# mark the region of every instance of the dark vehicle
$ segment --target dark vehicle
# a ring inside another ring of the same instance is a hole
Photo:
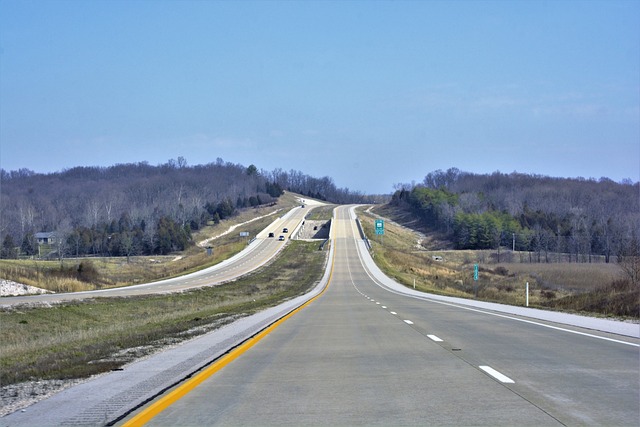
[[[271,238],[275,237],[274,233],[272,232],[271,231],[268,235],[269,238]]]
[[[285,239],[286,238],[282,235],[279,236],[279,241],[284,241]]]
[[[288,233],[288,228],[283,228],[283,233]]]

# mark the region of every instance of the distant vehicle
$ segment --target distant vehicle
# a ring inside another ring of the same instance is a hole
[[[283,233],[288,233],[288,228],[283,228]]]
[[[318,229],[318,226],[314,226],[313,231],[314,229],[314,231]]]
[[[286,238],[282,235],[279,236],[279,241],[284,241],[285,239]]]
[[[268,235],[269,238],[271,238],[275,237],[274,233],[272,232],[271,231]]]
[[[305,205],[303,204],[302,203],[301,208],[305,208]]]

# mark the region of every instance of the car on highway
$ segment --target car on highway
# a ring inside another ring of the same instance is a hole
[[[269,238],[271,238],[275,237],[275,234],[272,232],[271,231],[268,235]]]
[[[282,235],[279,236],[279,241],[284,241],[285,239],[286,238]]]
[[[283,233],[288,233],[288,228],[283,228],[283,232],[282,230]]]

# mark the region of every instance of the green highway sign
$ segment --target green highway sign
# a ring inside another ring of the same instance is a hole
[[[376,219],[375,222],[375,231],[376,235],[383,235],[384,233],[384,220],[378,219]]]

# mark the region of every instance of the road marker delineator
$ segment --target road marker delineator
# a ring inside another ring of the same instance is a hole
[[[224,355],[196,374],[190,379],[179,385],[176,388],[149,405],[122,425],[126,427],[132,427],[143,426],[194,389],[203,382],[229,364],[255,345],[284,322],[323,295],[328,288],[332,279],[335,262],[335,250],[334,248],[331,270],[325,288],[317,295],[293,310],[245,341]]]
[[[410,325],[411,325],[415,324],[410,320],[404,320],[404,322]]]

